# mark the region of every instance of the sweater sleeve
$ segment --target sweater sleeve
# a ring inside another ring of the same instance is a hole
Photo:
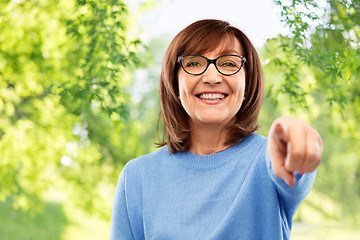
[[[266,160],[268,172],[277,190],[279,197],[279,203],[282,210],[282,216],[285,221],[286,219],[287,224],[291,223],[296,211],[301,203],[309,193],[314,183],[316,175],[316,171],[312,172],[313,173],[308,173],[301,175],[297,172],[293,173],[296,179],[296,184],[292,187],[286,184],[284,180],[274,175],[271,164],[271,157],[266,146]],[[287,225],[291,230],[291,225]]]
[[[128,207],[126,193],[126,178],[125,167],[120,175],[115,192],[115,194],[112,209],[111,221],[110,234],[110,240],[127,239],[134,239],[130,223],[128,212]]]

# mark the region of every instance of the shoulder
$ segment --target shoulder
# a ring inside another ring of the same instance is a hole
[[[259,148],[259,152],[260,151],[264,153],[266,152],[267,144],[267,137],[261,135],[255,134],[255,136],[256,142]]]
[[[127,173],[142,172],[146,170],[149,170],[155,167],[155,168],[159,166],[163,160],[163,159],[167,159],[165,158],[170,155],[170,154],[166,145],[160,149],[154,152],[138,157],[127,162],[125,166],[124,167],[123,171]]]
[[[256,153],[254,152],[265,151],[266,146],[267,142],[267,138],[261,135],[254,133],[252,133],[244,138],[236,147],[238,148],[242,148],[243,150],[252,154]]]
[[[255,142],[261,145],[263,145],[267,143],[267,137],[254,133],[250,135],[254,140]]]
[[[244,138],[242,143],[239,144],[243,146],[242,149],[244,156],[251,162],[253,166],[261,166],[261,170],[266,168],[266,160],[267,142],[267,138],[264,136],[254,133],[252,133]]]

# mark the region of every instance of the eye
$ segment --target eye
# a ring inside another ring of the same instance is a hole
[[[201,62],[197,61],[190,61],[186,63],[186,67],[198,67],[202,65]]]
[[[228,61],[226,62],[221,63],[221,66],[224,67],[237,67],[236,63]]]
[[[231,56],[222,56],[218,59],[217,64],[218,67],[222,68],[233,69],[240,68],[241,63],[241,59],[239,57],[230,55]]]
[[[186,68],[204,68],[202,67],[206,66],[207,62],[205,58],[201,56],[195,55],[188,55],[183,58],[183,66]]]

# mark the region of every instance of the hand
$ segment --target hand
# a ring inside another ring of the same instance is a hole
[[[321,162],[321,157],[323,150],[323,143],[321,137],[317,131],[300,119],[293,117],[281,117],[274,121],[270,129],[268,139],[268,148],[271,159],[272,168],[275,175],[276,176],[283,179],[290,187],[295,186],[296,179],[293,173],[297,171],[301,174],[315,171]]]

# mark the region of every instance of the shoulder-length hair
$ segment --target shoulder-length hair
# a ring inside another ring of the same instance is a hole
[[[238,39],[241,45],[243,53],[247,60],[244,66],[246,74],[245,94],[245,98],[241,107],[234,118],[228,126],[229,131],[228,138],[225,144],[230,145],[238,143],[246,136],[252,133],[258,129],[257,120],[264,94],[264,83],[261,65],[258,55],[253,45],[244,33],[240,30],[230,25],[227,21],[210,19],[206,20],[201,20],[193,23],[180,32],[171,42],[164,56],[160,80],[160,89],[161,112],[165,126],[166,142],[164,137],[163,141],[158,145],[162,146],[167,145],[171,153],[187,151],[191,147],[188,116],[179,99],[178,77],[178,73],[180,66],[177,60],[179,56],[186,54],[201,54],[215,49],[221,44],[222,40],[226,39],[230,37]]]

